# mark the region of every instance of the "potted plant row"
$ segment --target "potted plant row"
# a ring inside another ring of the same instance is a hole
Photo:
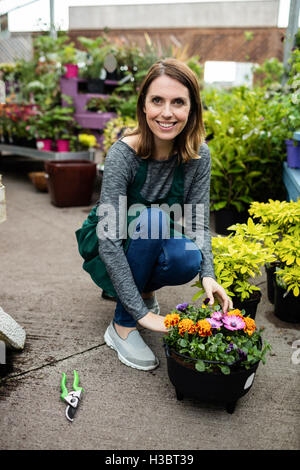
[[[26,128],[28,135],[36,139],[37,148],[43,151],[51,151],[55,141],[55,146],[58,152],[69,152],[69,141],[72,136],[79,127],[73,117],[74,110],[69,107],[64,107],[56,106],[50,109],[41,109],[35,119],[30,120]]]
[[[246,240],[252,240],[260,250],[266,250],[273,255],[273,260],[265,258],[265,266],[267,277],[268,298],[270,302],[274,304],[275,315],[284,321],[297,323],[300,322],[300,230],[300,199],[296,202],[278,201],[269,200],[268,203],[253,202],[249,209],[249,213],[255,219],[249,218],[247,224],[237,224],[229,228],[236,230],[236,234]]]
[[[181,400],[185,397],[195,398],[205,402],[213,402],[224,404],[228,413],[233,413],[238,400],[249,391],[253,383],[256,371],[261,360],[264,364],[266,360],[266,354],[271,348],[269,343],[262,340],[262,331],[257,328],[255,321],[243,310],[234,309],[223,315],[219,306],[210,307],[205,300],[201,307],[186,303],[179,304],[170,314],[166,315],[164,323],[168,329],[168,333],[164,338],[165,349],[169,377],[176,390],[177,399]]]

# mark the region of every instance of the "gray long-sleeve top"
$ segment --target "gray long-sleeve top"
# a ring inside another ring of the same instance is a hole
[[[184,204],[193,205],[193,209],[197,206],[204,217],[196,217],[194,210],[192,221],[192,229],[197,235],[195,242],[201,250],[203,259],[200,274],[201,278],[207,276],[215,278],[209,226],[209,209],[210,175],[211,162],[209,149],[206,144],[202,144],[199,151],[200,158],[191,160],[184,164]],[[100,236],[98,230],[99,246],[99,254],[106,267],[108,273],[118,296],[123,306],[137,321],[147,314],[148,310],[135,284],[123,247],[122,234],[117,232],[115,237]],[[120,196],[126,197],[128,187],[132,184],[140,163],[141,159],[131,147],[119,139],[110,149],[106,157],[98,210],[108,204],[115,208],[115,213],[119,214]],[[140,194],[149,202],[164,198],[171,188],[174,172],[178,160],[176,154],[166,160],[160,160],[148,159],[148,167],[146,180]],[[101,217],[99,217],[98,229],[100,223]]]

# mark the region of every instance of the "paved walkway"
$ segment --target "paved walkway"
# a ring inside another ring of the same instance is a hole
[[[299,378],[300,365],[292,364],[293,342],[300,337],[300,326],[282,322],[273,315],[273,307],[266,299],[266,284],[264,276],[258,281],[262,287],[263,299],[258,307],[257,324],[265,326],[265,336],[274,347],[266,366],[260,365],[253,386],[247,395],[240,399],[233,415],[228,414],[222,406],[209,405],[188,399],[177,402],[173,386],[169,382],[161,335],[147,330],[141,331],[144,338],[160,359],[160,367],[151,372],[142,372],[127,367],[118,361],[116,353],[106,346],[103,339],[104,332],[113,315],[114,303],[101,299],[99,290],[81,268],[82,261],[77,252],[74,233],[89,212],[89,208],[57,208],[50,204],[49,193],[40,193],[35,190],[27,176],[16,169],[8,171],[2,171],[7,190],[7,206],[8,220],[0,226],[1,269],[0,274],[0,305],[28,332],[24,352],[7,353],[7,375],[0,380],[0,449],[71,449],[136,450],[247,449],[298,449],[300,441]],[[60,399],[60,383],[62,372],[66,372],[71,386],[73,368],[79,372],[80,381],[85,390],[83,400],[73,423],[68,422],[64,416],[65,406]],[[158,292],[161,309],[165,314],[177,304],[191,299],[196,290],[189,285],[165,288]]]

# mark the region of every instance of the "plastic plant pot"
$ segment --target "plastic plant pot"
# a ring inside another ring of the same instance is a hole
[[[69,140],[61,139],[57,139],[59,140],[56,140],[57,151],[60,152],[69,152]]]
[[[245,310],[249,316],[253,319],[255,319],[258,305],[261,299],[262,295],[260,291],[254,291],[250,297],[250,298],[243,300],[243,301],[236,297],[233,297],[232,299],[234,307],[240,310],[245,309]]]
[[[287,149],[287,161],[288,167],[293,168],[300,168],[300,142],[293,141],[292,139],[289,139],[285,141]]]
[[[45,151],[51,151],[52,141],[51,139],[37,139],[36,142],[36,146],[38,150]]]
[[[300,296],[294,296],[291,290],[287,295],[285,289],[278,285],[275,278],[274,278],[273,282],[274,286],[274,308],[275,316],[281,320],[285,322],[292,323],[300,323]]]
[[[47,174],[48,182],[48,186],[51,202],[54,205],[58,207],[63,207],[86,206],[90,205],[96,176],[96,163],[86,160],[50,160],[45,162],[45,170]]]
[[[189,398],[196,399],[202,402],[212,403],[225,405],[227,412],[231,414],[234,412],[237,401],[249,391],[252,386],[259,363],[259,361],[248,369],[241,368],[239,369],[234,365],[229,375],[225,375],[221,372],[200,372],[196,370],[192,363],[196,361],[192,359],[188,364],[184,356],[170,349],[166,343],[164,345],[167,362],[167,366],[169,378],[175,388],[177,400],[181,400],[185,397]]]
[[[66,71],[64,75],[65,78],[74,78],[78,77],[78,65],[74,64],[65,64]]]

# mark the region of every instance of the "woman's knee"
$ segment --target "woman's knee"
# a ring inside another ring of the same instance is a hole
[[[188,282],[198,275],[201,269],[202,257],[202,253],[194,243],[189,240],[185,239],[180,239],[178,240],[174,239],[174,242],[168,243],[169,249],[167,248],[166,260],[168,268],[177,273],[178,277],[182,279],[182,283]]]

